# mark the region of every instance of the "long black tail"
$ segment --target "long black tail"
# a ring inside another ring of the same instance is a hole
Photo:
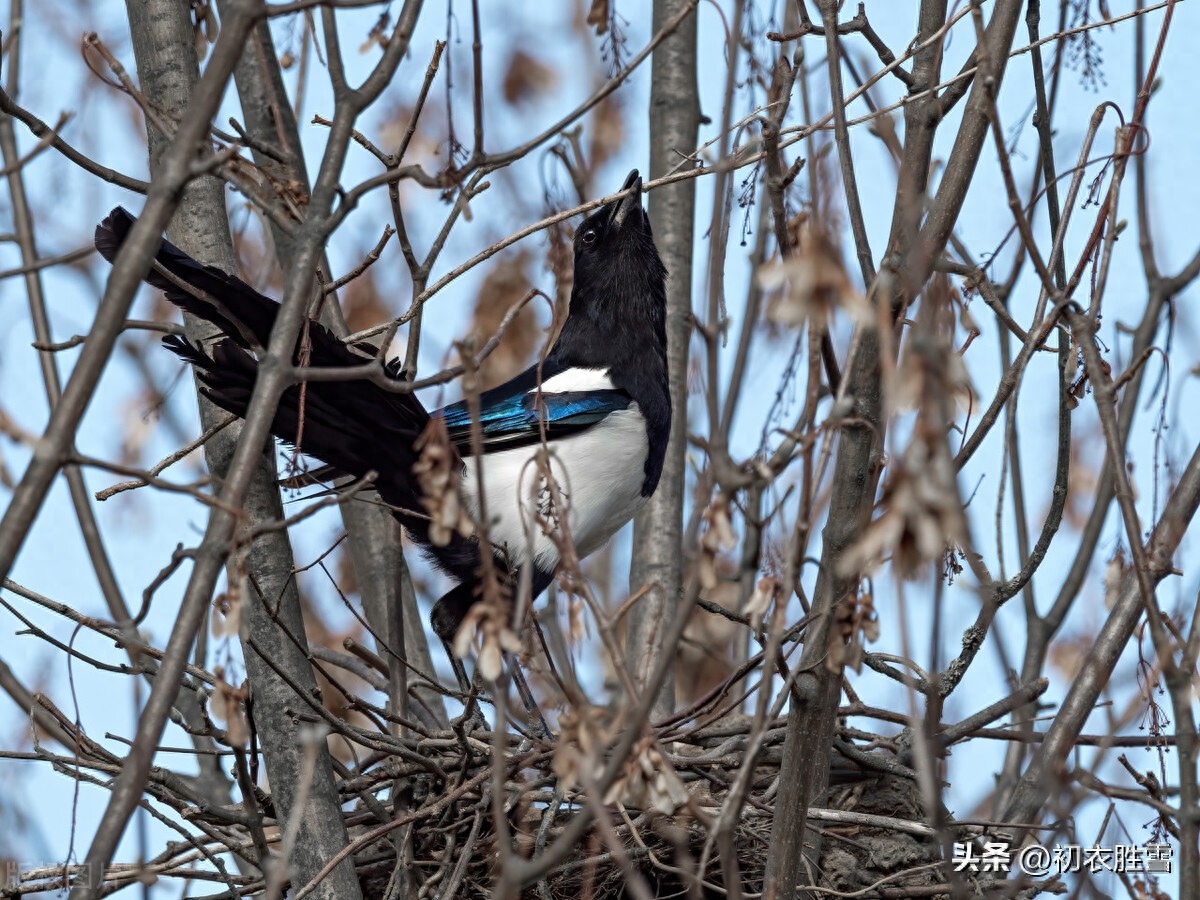
[[[271,426],[273,434],[346,474],[361,477],[372,471],[377,473],[376,487],[384,501],[406,510],[421,509],[411,469],[416,459],[413,445],[430,420],[427,412],[412,394],[390,392],[367,380],[308,382],[305,390],[293,385],[282,396]],[[178,336],[167,336],[163,344],[196,368],[205,395],[221,408],[244,417],[257,375],[257,361],[250,351],[266,347],[279,305],[237,278],[199,263],[164,239],[155,259],[160,267],[150,270],[145,281],[164,292],[172,303],[220,328],[225,336],[207,348]],[[316,367],[360,366],[368,358],[357,349],[352,349],[319,323],[310,321],[306,330],[307,364]],[[95,243],[100,254],[112,262],[136,219],[119,206],[96,228]]]

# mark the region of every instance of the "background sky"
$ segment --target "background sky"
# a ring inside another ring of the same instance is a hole
[[[505,148],[548,126],[583,99],[611,67],[611,44],[573,26],[577,3],[482,4],[488,149]],[[95,80],[77,51],[80,32],[94,30],[134,73],[122,3],[45,0],[27,10],[20,102],[49,122],[63,109],[76,113],[63,136],[101,162],[141,178],[146,175],[143,125],[131,102]],[[1151,212],[1160,269],[1173,274],[1200,246],[1195,85],[1200,73],[1189,37],[1200,32],[1200,5],[1183,1],[1177,7],[1148,121]],[[83,423],[78,444],[83,453],[115,459],[136,438],[138,458],[151,464],[197,433],[194,399],[177,361],[165,351],[147,356],[159,385],[176,384],[163,411],[148,409],[133,356],[117,351]],[[1176,299],[1165,390],[1139,408],[1129,449],[1141,520],[1149,528],[1175,470],[1200,438],[1195,371],[1198,350],[1193,287]],[[45,864],[85,851],[107,795],[54,774],[45,764],[4,762],[0,764],[0,812],[16,827],[0,827],[0,855]],[[135,718],[129,680],[74,667],[0,609],[0,655],[27,684],[47,693],[93,736],[132,734]],[[195,544],[204,530],[205,510],[186,496],[138,491],[95,505],[124,593],[137,599],[179,543]],[[472,205],[474,217],[457,225],[433,278],[545,213],[547,199],[568,205],[569,182],[551,156],[540,151],[490,179],[494,186]],[[25,172],[45,257],[88,245],[97,220],[117,202],[137,211],[143,199],[103,183],[47,151]],[[93,616],[106,615],[62,480],[50,495],[11,578]],[[1077,67],[1065,72],[1056,120],[1055,155],[1060,173],[1073,166],[1092,110],[1103,100],[1114,100],[1128,118],[1133,109],[1132,22],[1090,31],[1101,60],[1096,80]],[[0,280],[0,405],[23,429],[40,433],[47,416],[22,280]],[[1040,529],[1053,480],[1057,377],[1054,354],[1038,354],[1026,373],[1018,418],[1032,530]],[[970,497],[973,534],[994,575],[1016,571],[1015,536],[1008,503],[995,526],[1001,459],[999,429],[959,476],[962,494]],[[1120,329],[1139,320],[1146,294],[1134,226],[1132,173],[1125,183],[1119,216],[1131,224],[1116,246],[1101,333],[1115,371],[1127,365],[1130,337]],[[1004,608],[978,661],[945,710],[946,722],[962,718],[1007,694],[997,644],[1019,661],[1026,629],[1020,603]],[[1114,505],[1087,584],[1063,630],[1063,651],[1044,702],[1057,703],[1071,682],[1070,648],[1085,647],[1105,618],[1102,568],[1124,538]],[[752,361],[734,433],[734,455],[754,453],[779,385],[793,337],[764,334]],[[956,233],[979,259],[997,250],[1011,227],[994,149],[989,139]],[[883,580],[875,585],[883,635],[870,649],[898,653],[906,646],[928,665],[931,581],[906,585],[902,616],[895,585]],[[598,194],[616,190],[629,168],[648,166],[649,65],[617,92],[623,130],[595,183]],[[94,260],[85,267],[47,269],[45,281],[55,340],[87,332],[107,272]],[[878,263],[890,224],[895,169],[881,142],[860,125],[851,136],[871,243]],[[411,55],[363,129],[384,136],[415,95],[435,41],[447,35],[446,4],[430,2],[412,42]],[[429,374],[444,364],[451,342],[466,329],[485,265],[452,284],[428,306],[420,369]],[[1036,161],[1029,56],[1010,61],[999,108],[1023,192]],[[702,108],[715,122],[702,128],[701,141],[715,138],[727,68],[725,40],[729,1],[699,5]],[[990,790],[1006,749],[997,741],[957,748],[948,761],[949,809],[966,817]],[[378,191],[353,213],[328,246],[332,267],[338,274],[356,265],[390,220],[385,192]],[[469,132],[470,41],[462,2],[454,10],[448,54],[460,134]],[[978,300],[970,308],[982,331],[967,358],[985,405],[1000,370],[994,317]],[[980,607],[966,575],[949,589],[938,659],[945,664]],[[874,27],[896,53],[911,39],[916,2],[873,0],[865,5]],[[517,50],[547,67],[544,91],[517,105],[500,100],[502,83]],[[726,265],[726,296],[736,333],[751,273],[736,214]],[[107,643],[6,593],[6,598],[52,635],[102,659],[115,655]],[[321,73],[309,84],[300,121],[310,170],[314,172],[327,134],[308,120],[333,108]],[[1198,587],[1194,538],[1176,556],[1185,576],[1166,580],[1158,591],[1164,610],[1189,610]],[[1074,438],[1081,470],[1098,471],[1104,448],[1090,396],[1073,415]],[[310,563],[337,537],[341,520],[330,510],[294,529],[297,563]],[[410,227],[422,247],[448,211],[432,194],[406,187],[403,197]],[[1060,536],[1033,584],[1040,608],[1048,607],[1072,558],[1073,533]],[[372,274],[394,313],[408,306],[407,276],[394,242]],[[703,311],[712,178],[698,181],[695,309]],[[165,641],[188,574],[185,569],[160,589],[146,629],[157,643]],[[379,50],[354,53],[379,13],[345,12],[342,33],[352,71],[365,74]],[[897,685],[867,671],[850,679],[864,700],[892,709],[909,708]],[[649,39],[648,3],[618,2],[630,57]],[[1149,813],[1139,809],[1110,827],[1101,844],[1143,842]],[[0,698],[0,747],[21,746],[29,725],[7,699]],[[545,236],[527,238],[529,283],[553,294],[553,277],[544,267]],[[949,39],[944,72],[956,72],[975,42],[968,17]],[[303,583],[331,623],[349,620],[319,573]],[[1037,299],[1037,281],[1026,275],[1017,285],[1011,308],[1018,322],[1027,323]],[[1111,694],[1121,711],[1136,691],[1133,655],[1119,666]],[[1095,207],[1079,211],[1067,243],[1067,260],[1075,261],[1094,219]],[[377,174],[374,157],[353,146],[343,185]],[[18,477],[29,458],[24,448],[0,439],[5,464]],[[825,91],[823,42],[806,42],[818,90]],[[864,72],[879,67],[865,43],[852,35],[846,42]],[[600,699],[602,672],[591,655],[580,656],[581,673]],[[445,124],[432,119],[417,154],[438,152]],[[233,224],[258,229],[240,196],[229,193]],[[278,50],[298,47],[298,25],[275,24]],[[1093,802],[1079,830],[1091,840],[1106,809]],[[768,28],[778,3],[758,2],[751,19]],[[1158,769],[1158,754],[1139,750],[1128,753],[1139,769]],[[1094,156],[1110,151],[1115,118],[1102,127]],[[0,269],[20,265],[16,247],[0,243]],[[627,570],[628,533],[615,543],[616,572]],[[431,407],[457,398],[452,385],[423,397]],[[131,828],[117,858],[137,857],[137,831]],[[1110,759],[1100,774],[1122,785],[1130,782]],[[88,488],[97,490],[119,479],[88,471]],[[944,160],[955,129],[948,123],[934,156]],[[1086,731],[1106,732],[1109,709],[1101,708]],[[800,389],[785,398],[784,422],[804,400]],[[155,299],[144,290],[132,315],[148,315]],[[167,834],[151,823],[147,843],[153,853]],[[239,114],[232,88],[218,122]],[[1157,38],[1162,12],[1147,16],[1148,41]],[[894,78],[879,86],[885,103],[899,95]],[[1010,238],[996,258],[1002,273],[1016,243]],[[191,460],[173,476],[182,481],[200,471]],[[254,283],[271,284],[271,271],[245,272]],[[8,193],[0,197],[0,229],[7,229]],[[1133,0],[1108,3],[1114,16],[1128,12]],[[164,745],[186,745],[185,737],[168,729]],[[65,375],[78,350],[57,355]],[[23,153],[37,143],[17,125]],[[743,92],[743,113],[762,99]],[[1155,380],[1164,364],[1157,356],[1148,365]],[[849,331],[840,330],[837,343],[843,356]],[[1044,239],[1044,210],[1033,217]],[[802,121],[796,102],[787,122]],[[1166,422],[1154,429],[1162,401]],[[868,112],[859,100],[850,115]]]

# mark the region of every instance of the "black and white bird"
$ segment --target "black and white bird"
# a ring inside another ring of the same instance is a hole
[[[272,433],[327,464],[330,472],[360,477],[374,471],[376,490],[428,556],[459,584],[436,603],[430,620],[435,632],[448,643],[480,594],[481,550],[479,538],[456,531],[434,543],[414,467],[420,456],[419,444],[433,416],[443,419],[461,474],[462,501],[477,520],[482,490],[491,554],[511,585],[526,571],[535,598],[548,587],[561,560],[557,541],[545,532],[547,487],[530,461],[544,444],[571,540],[580,559],[600,548],[644,506],[660,480],[672,413],[667,378],[664,269],[641,200],[642,181],[635,169],[625,181],[622,196],[585,218],[574,237],[575,272],[568,316],[544,362],[480,396],[478,427],[482,441],[482,480],[472,453],[472,416],[465,401],[429,414],[412,393],[390,391],[370,380],[314,381],[285,390],[271,425]],[[170,335],[163,343],[197,369],[204,393],[221,408],[244,416],[258,371],[254,351],[266,347],[279,305],[233,276],[200,264],[164,240],[146,282],[164,291],[171,302],[219,327],[224,336],[204,346]],[[315,321],[308,323],[308,366],[361,366],[377,352],[369,345],[348,345]],[[111,263],[135,220],[118,207],[96,228],[96,248]]]

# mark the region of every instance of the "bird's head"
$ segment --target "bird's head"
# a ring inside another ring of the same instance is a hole
[[[641,203],[642,179],[635,168],[622,185],[622,196],[597,210],[581,223],[574,237],[575,268],[571,315],[647,315],[655,319],[665,313],[665,286],[666,270],[655,246],[648,217]]]

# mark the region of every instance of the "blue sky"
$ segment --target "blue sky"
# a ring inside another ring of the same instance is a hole
[[[133,72],[122,3],[97,2],[77,25],[63,26],[69,0],[54,0],[29,12],[21,102],[49,121],[63,108],[77,113],[63,134],[107,164],[141,177],[145,167],[140,121],[112,90],[96,89],[74,46],[74,28],[96,30]],[[1196,3],[1179,3],[1149,116],[1151,204],[1160,267],[1173,273],[1200,247],[1194,212],[1200,205],[1200,183],[1194,177],[1196,135],[1194,86],[1200,73],[1185,39],[1200,29]],[[521,109],[488,108],[488,148],[506,147],[551,123],[588,93],[595,69],[582,63],[597,41],[568,33],[569,5],[506,5],[503,14],[485,7],[485,83],[499,82],[511,48],[522,48],[559,71],[555,89]],[[125,495],[95,506],[126,597],[137,598],[179,542],[195,543],[204,527],[205,511],[191,500],[160,492],[150,496]],[[0,790],[31,815],[34,826],[19,830],[14,854],[31,861],[61,860],[71,840],[67,810],[77,809],[76,853],[83,854],[105,797],[85,786],[75,804],[73,784],[40,764],[0,765]],[[13,572],[13,579],[95,616],[105,612],[61,481],[50,496]],[[116,202],[138,209],[141,199],[99,182],[48,152],[30,164],[27,175],[46,256],[88,244],[95,222]],[[495,177],[473,220],[456,227],[434,277],[539,216],[541,181],[554,165],[539,153]],[[1128,116],[1132,109],[1131,23],[1093,30],[1107,83],[1095,90],[1070,70],[1064,78],[1054,145],[1060,172],[1073,165],[1089,116],[1100,101],[1112,98]],[[98,389],[79,438],[83,453],[114,456],[130,421],[150,430],[143,458],[152,463],[180,444],[136,399],[140,376],[120,352]],[[25,428],[37,432],[47,418],[22,285],[14,279],[0,282],[0,306],[10,326],[0,338],[0,397],[6,410]],[[1039,527],[1052,484],[1056,412],[1054,359],[1045,353],[1030,366],[1021,396],[1022,457],[1033,529]],[[1200,433],[1188,411],[1197,407],[1194,367],[1198,357],[1193,288],[1176,300],[1163,460],[1185,461]],[[1146,295],[1133,224],[1133,181],[1128,178],[1119,215],[1131,224],[1116,246],[1101,335],[1118,370],[1128,362],[1128,339],[1119,326],[1136,322]],[[998,246],[1011,226],[994,151],[989,141],[956,233],[980,257]],[[859,126],[852,137],[870,240],[878,260],[888,233],[895,170],[880,141]],[[29,636],[15,636],[20,623],[0,612],[0,658],[70,711],[71,693],[63,657]],[[753,453],[792,338],[762,342],[749,372],[733,450]],[[76,690],[83,725],[94,736],[133,731],[129,681],[75,668]],[[102,286],[100,270],[48,270],[45,279],[56,340],[86,331]],[[433,372],[468,321],[474,291],[486,269],[477,269],[439,295],[427,314],[421,370]],[[1028,55],[1011,60],[999,108],[1023,186],[1035,161],[1036,139],[1029,122],[1032,89]],[[648,66],[619,91],[629,132],[597,181],[599,190],[616,189],[629,167],[647,168]],[[971,514],[975,537],[995,574],[999,433],[960,475],[964,495],[977,491]],[[898,614],[894,585],[877,584],[885,652],[928,644],[930,583],[906,587],[906,619]],[[977,742],[949,759],[950,808],[965,814],[992,786],[980,773],[998,771],[1004,747]],[[389,219],[385,193],[377,192],[353,214],[328,248],[339,273],[355,265]],[[718,121],[726,67],[723,22],[712,4],[700,4],[703,111]],[[1155,474],[1166,484],[1169,468],[1155,468],[1154,406],[1142,406],[1135,423],[1130,452],[1142,522],[1151,522]],[[1091,575],[1064,634],[1093,634],[1105,616],[1101,573],[1123,532],[1111,515]],[[446,17],[431,3],[413,40],[411,54],[383,105],[400,104],[413,96],[435,40],[444,36]],[[947,721],[963,717],[1006,693],[995,654],[989,645],[945,712]],[[995,321],[980,302],[970,308],[983,331],[968,359],[977,388],[987,401],[999,369]],[[940,653],[943,663],[979,608],[968,578],[948,591]],[[914,3],[873,0],[866,9],[883,39],[898,52],[911,36]],[[317,77],[307,96],[301,127],[312,171],[324,143],[325,130],[307,123],[314,113],[329,113],[330,96]],[[341,525],[331,513],[296,528],[297,561],[309,562],[326,547]],[[1040,607],[1049,603],[1072,556],[1072,535],[1063,535],[1034,582]],[[732,240],[726,263],[727,298],[736,329],[750,271],[745,250]],[[1073,417],[1082,462],[1098,468],[1103,448],[1089,396]],[[414,190],[404,194],[414,233],[425,242],[447,208]],[[164,642],[186,571],[164,585],[146,629]],[[1002,612],[992,637],[1019,660],[1024,632],[1023,611],[1014,603]],[[352,53],[377,13],[347,13],[343,31],[353,67],[364,72],[376,53]],[[852,679],[866,700],[906,709],[907,699],[877,675]],[[1168,611],[1196,596],[1197,575],[1185,565],[1185,576],[1164,582],[1159,598]],[[394,245],[379,264],[380,288],[395,291],[399,310],[408,291]],[[632,51],[650,34],[639,3],[619,2]],[[170,397],[170,413],[193,435],[196,417],[185,379]],[[1018,321],[1028,321],[1036,298],[1036,282],[1026,274],[1017,285],[1012,308]],[[955,72],[974,42],[966,20],[949,43],[945,72]],[[458,91],[468,85],[470,38],[463,36],[449,47]],[[8,746],[19,742],[24,723],[7,700],[0,700],[0,733]],[[1066,254],[1073,262],[1091,226],[1094,209],[1078,211]],[[354,147],[344,184],[368,177],[378,169],[372,157]],[[1132,659],[1123,661],[1113,687],[1119,709],[1134,690]],[[711,208],[712,179],[698,181],[698,234],[704,234]],[[20,609],[61,640],[71,639],[70,627],[18,602]],[[1012,516],[1007,506],[1001,528],[1007,573],[1016,570]],[[695,307],[704,310],[706,238],[699,237]],[[84,653],[111,658],[114,648],[83,631],[75,644]],[[174,379],[179,365],[165,352],[150,361],[162,385]],[[24,470],[24,450],[5,442],[3,455],[14,474]],[[528,271],[534,285],[550,291],[552,277],[536,263]],[[863,70],[874,68],[861,40],[847,40]],[[1099,154],[1112,146],[1112,118],[1096,140]],[[1046,701],[1060,700],[1068,683],[1056,674]],[[0,266],[18,265],[13,246],[0,244]],[[87,482],[93,491],[118,479],[92,471]],[[934,155],[944,160],[954,128],[950,122]],[[276,34],[281,50],[296,37],[282,24]],[[1157,36],[1162,12],[1147,16],[1147,34]],[[536,236],[525,243],[539,260],[546,243]],[[1134,764],[1154,769],[1157,757],[1135,753]],[[65,374],[78,351],[66,351],[57,358]],[[821,41],[809,39],[810,60],[821,60]],[[119,857],[136,855],[131,829]],[[228,98],[221,119],[237,114],[235,98]],[[454,398],[451,391],[426,397],[431,405]],[[1108,4],[1118,16],[1132,5],[1125,0]],[[882,97],[896,95],[898,83],[883,82]],[[1144,814],[1125,824],[1137,838]],[[465,130],[467,105],[459,103],[458,124]],[[1103,710],[1088,731],[1105,731]],[[23,150],[36,143],[17,126]],[[329,590],[314,582],[313,594],[328,599]],[[169,732],[163,743],[178,745],[185,739]],[[1038,234],[1044,238],[1044,212],[1038,207]],[[700,139],[714,138],[716,125],[708,125]],[[241,198],[230,196],[236,222]],[[148,291],[136,310],[149,310]],[[850,114],[867,112],[860,100]]]

